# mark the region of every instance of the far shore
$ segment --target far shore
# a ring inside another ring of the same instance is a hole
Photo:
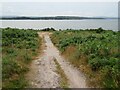
[[[116,17],[86,17],[72,16],[58,16],[52,17],[54,16],[48,17],[35,17],[21,16],[2,16],[1,18],[0,16],[0,20],[77,20],[90,19],[119,19]]]

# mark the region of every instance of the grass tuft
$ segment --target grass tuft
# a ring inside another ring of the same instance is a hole
[[[60,84],[61,88],[68,88],[69,84],[68,86],[68,80],[63,70],[60,65],[56,59],[54,59],[54,61],[56,65],[57,70],[56,71],[60,76]]]

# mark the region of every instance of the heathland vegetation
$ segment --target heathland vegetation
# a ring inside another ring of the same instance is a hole
[[[0,29],[1,32],[2,30],[2,87],[5,88],[22,88],[27,86],[27,81],[25,79],[25,73],[29,70],[29,66],[32,59],[34,59],[38,52],[39,47],[40,49],[40,44],[41,40],[38,36],[37,32],[33,30],[15,29],[17,28],[11,29],[13,28],[6,28],[4,29]]]
[[[92,87],[99,87],[112,88],[116,88],[120,87],[120,61],[119,44],[120,40],[119,38],[120,32],[116,32],[109,30],[104,30],[101,28],[97,29],[83,30],[73,30],[55,31],[51,36],[51,38],[53,42],[58,48],[61,52],[74,66],[78,68],[86,74],[88,84],[89,85]]]
[[[103,30],[102,28],[96,29],[77,30],[73,30],[55,31],[55,29],[51,28],[52,29],[46,28],[48,29],[43,29],[42,32],[48,31],[53,33],[52,35],[51,33],[51,38],[56,47],[60,50],[62,55],[72,64],[79,69],[84,73],[87,79],[87,84],[91,87],[96,87],[115,88],[119,88],[120,86],[120,57],[119,46],[120,42],[119,35],[120,37],[120,32],[115,32],[111,30]],[[2,86],[4,88],[23,88],[27,86],[29,82],[25,79],[25,75],[29,70],[30,64],[32,60],[36,57],[40,48],[41,42],[41,38],[38,37],[37,31],[31,29],[24,30],[26,29],[7,28],[3,28],[5,29],[0,29],[1,32],[2,30],[2,49],[0,47],[0,50],[2,50]],[[55,62],[55,63],[57,67],[57,73],[59,73],[60,74],[62,78],[60,83],[62,87],[67,87],[67,77],[65,77],[64,73],[58,62]]]

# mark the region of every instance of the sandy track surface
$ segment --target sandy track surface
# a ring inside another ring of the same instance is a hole
[[[28,79],[31,85],[31,87],[40,88],[53,88],[60,87],[59,84],[59,82],[60,76],[55,72],[56,68],[54,60],[55,58],[61,66],[61,67],[64,71],[66,76],[68,79],[69,88],[87,88],[86,84],[86,80],[83,74],[74,67],[71,65],[70,64],[70,63],[65,60],[64,59],[59,53],[58,49],[54,46],[49,36],[50,33],[45,32],[41,32],[39,33],[38,33],[40,37],[42,37],[44,40],[45,47],[43,51],[43,54],[39,57],[38,58],[38,59],[33,61],[31,65],[31,69],[29,73],[28,74]]]

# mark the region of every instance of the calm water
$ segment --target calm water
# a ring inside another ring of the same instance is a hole
[[[118,29],[118,20],[116,19],[106,19],[102,20],[3,20],[2,22],[2,26],[1,26],[2,28],[9,27],[16,28],[20,28],[29,29],[27,28],[32,29],[41,29],[46,28],[50,27],[48,28],[52,27],[56,29],[63,29],[61,30],[70,29],[85,29],[89,28],[88,29],[92,28],[96,28],[103,27],[101,28],[117,31]]]

